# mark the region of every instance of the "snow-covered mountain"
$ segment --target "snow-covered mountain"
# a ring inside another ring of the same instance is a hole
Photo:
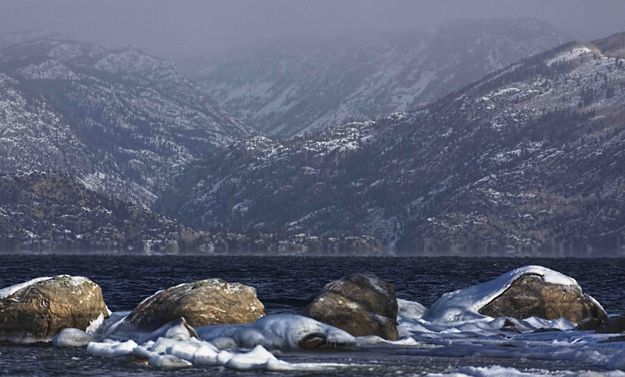
[[[249,130],[214,104],[207,93],[185,78],[172,63],[151,56],[135,48],[107,50],[99,46],[60,38],[29,34],[17,34],[0,36],[0,174],[18,175],[34,171],[50,171],[66,173],[79,178],[87,187],[114,197],[149,206],[167,185],[171,176],[210,149],[249,135]]]
[[[367,33],[331,39],[294,38],[260,45],[234,52],[220,59],[211,61],[195,60],[184,64],[191,78],[204,87],[216,100],[221,107],[268,135],[288,137],[308,131],[315,131],[349,121],[362,121],[375,118],[392,112],[414,110],[426,104],[527,56],[555,47],[563,42],[559,34],[548,24],[532,20],[500,20],[496,21],[461,21],[446,23],[434,32],[410,32],[390,34]]]
[[[191,166],[159,203],[162,211],[196,227],[254,231],[267,230],[290,233],[332,234],[338,232],[372,235],[402,252],[471,255],[491,254],[500,255],[625,255],[625,40],[625,33],[590,43],[570,43],[511,65],[416,112],[396,113],[374,122],[352,123],[330,129],[318,135],[280,142],[258,137],[238,143]]]
[[[0,251],[30,250],[63,251],[106,250],[179,252],[186,251],[225,253],[273,253],[277,254],[380,253],[381,245],[375,238],[346,235],[339,237],[323,237],[266,233],[240,234],[223,229],[209,233],[182,226],[174,220],[154,213],[148,209],[177,174],[188,164],[235,141],[249,137],[252,131],[214,105],[205,91],[185,78],[172,63],[149,55],[136,48],[108,50],[96,45],[41,34],[0,35]]]

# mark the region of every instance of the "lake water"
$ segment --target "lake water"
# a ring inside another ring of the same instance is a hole
[[[150,256],[2,255],[0,259],[0,287],[9,286],[35,277],[68,274],[89,277],[101,286],[108,306],[113,311],[130,310],[144,298],[161,289],[185,282],[208,278],[220,278],[254,286],[268,313],[297,313],[312,299],[327,282],[352,272],[371,272],[395,284],[398,297],[430,305],[444,293],[493,278],[516,267],[533,264],[545,266],[575,278],[587,293],[595,297],[610,314],[625,312],[625,259],[565,259],[433,258],[342,258],[258,257]],[[527,372],[538,369],[542,371],[572,371],[587,370],[604,371],[604,367],[587,360],[557,360],[550,358],[542,360],[534,355],[528,358],[518,357],[518,353],[491,353],[481,354],[462,346],[430,349],[380,345],[348,352],[286,353],[279,359],[296,362],[316,360],[350,364],[355,366],[335,373],[342,376],[396,374],[420,375],[431,372],[451,372],[459,368],[499,366]],[[180,376],[185,375],[256,375],[262,372],[240,372],[216,368],[196,368],[174,371],[160,371],[128,360],[106,359],[89,356],[84,349],[58,349],[48,345],[26,346],[0,345],[0,375],[113,375],[117,376],[152,375]],[[295,372],[288,375],[329,375],[324,373]]]

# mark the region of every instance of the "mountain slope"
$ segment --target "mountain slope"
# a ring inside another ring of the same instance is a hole
[[[203,155],[207,149],[217,147],[249,134],[249,130],[213,104],[206,93],[181,75],[173,64],[150,56],[134,48],[110,51],[94,45],[57,38],[44,38],[37,36],[11,35],[0,38],[0,154],[0,174],[20,174],[34,170],[64,172],[78,177],[89,187],[109,195],[149,206],[167,185],[171,176],[192,160]]]
[[[547,24],[531,20],[502,20],[498,21],[461,21],[444,24],[435,33],[413,32],[390,34],[366,34],[326,40],[292,39],[258,46],[248,50],[243,50],[214,63],[196,62],[187,64],[190,76],[207,90],[224,109],[238,116],[253,127],[273,136],[287,137],[307,131],[320,130],[335,124],[373,119],[385,114],[416,109],[492,72],[523,58],[559,45],[562,41],[557,32]]]
[[[373,235],[400,252],[469,255],[625,255],[625,178],[621,172],[625,157],[625,67],[622,57],[625,39],[623,34],[590,43],[570,43],[520,62],[491,75],[416,112],[394,114],[376,122],[354,123],[332,129],[311,138],[298,138],[281,144],[262,137],[239,143],[189,168],[160,203],[162,211],[196,227],[329,234],[337,232]]]
[[[227,232],[200,232],[181,225],[173,220],[155,214],[139,205],[134,205],[91,191],[70,177],[58,174],[33,173],[13,176],[0,175],[0,252],[31,251],[56,252],[87,252],[98,251],[132,253],[138,254],[155,252],[164,253],[191,252],[229,254],[279,254],[330,255],[335,254],[378,255],[382,252],[381,244],[371,237],[308,237],[304,235],[286,236],[266,233],[245,235]]]
[[[66,176],[53,174],[33,173],[28,175],[12,176],[0,176],[0,190],[3,194],[0,198],[0,250],[5,251],[25,250],[32,251],[58,251],[62,252],[91,250],[148,252],[153,251],[175,252],[188,248],[201,234],[179,225],[173,221],[154,214],[142,207],[115,200],[89,190],[79,183]]]

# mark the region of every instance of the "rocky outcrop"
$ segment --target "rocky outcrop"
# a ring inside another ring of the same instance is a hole
[[[327,284],[323,293],[308,305],[303,311],[303,315],[331,325],[344,330],[355,336],[363,336],[374,335],[391,340],[398,339],[397,321],[396,323],[398,307],[395,291],[395,286],[373,275],[365,274],[351,274],[345,277]]]
[[[533,316],[548,319],[564,318],[575,323],[579,323],[590,318],[595,318],[600,321],[607,320],[607,315],[602,307],[593,299],[584,293],[576,286],[555,284],[545,281],[540,275],[528,274],[521,277],[514,281],[507,290],[479,310],[481,314],[493,317],[505,316],[520,319],[528,318]]]
[[[104,302],[101,289],[97,284],[87,278],[62,275],[51,278],[41,278],[0,290],[0,340],[21,343],[27,343],[43,341],[50,341],[54,335],[66,328],[75,328],[84,330],[101,315],[106,317],[110,314]]]
[[[141,302],[124,321],[126,325],[130,325],[142,330],[152,331],[168,323],[183,317],[192,327],[199,327],[214,324],[238,324],[254,322],[265,314],[264,306],[258,299],[254,288],[238,283],[229,283],[219,279],[208,279],[189,283],[181,284],[158,292]]]

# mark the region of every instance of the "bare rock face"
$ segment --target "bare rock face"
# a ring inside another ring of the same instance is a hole
[[[331,325],[346,331],[355,336],[363,336],[376,335],[385,339],[394,340],[398,339],[397,321],[396,323],[398,306],[395,294],[395,288],[392,284],[382,280],[373,275],[365,274],[351,274],[326,285],[323,293],[303,309],[303,315]]]
[[[499,296],[479,310],[481,314],[494,317],[505,316],[522,319],[534,316],[547,319],[553,319],[564,318],[575,323],[579,323],[590,318],[594,318],[601,322],[607,321],[607,315],[603,309],[596,301],[580,291],[577,287],[549,283],[545,282],[541,276],[533,274],[529,274],[520,277],[505,291]]]
[[[209,279],[182,284],[158,292],[141,302],[126,319],[126,323],[143,330],[154,330],[172,321],[183,318],[193,327],[199,327],[214,324],[235,324],[250,323],[265,315],[264,306],[258,299],[254,288],[238,283],[229,283],[219,279]]]
[[[65,328],[74,328],[85,330],[91,322],[101,315],[108,317],[109,311],[104,302],[101,289],[97,284],[87,278],[63,275],[50,278],[42,278],[0,290],[0,340],[21,343],[48,341],[55,335]]]

